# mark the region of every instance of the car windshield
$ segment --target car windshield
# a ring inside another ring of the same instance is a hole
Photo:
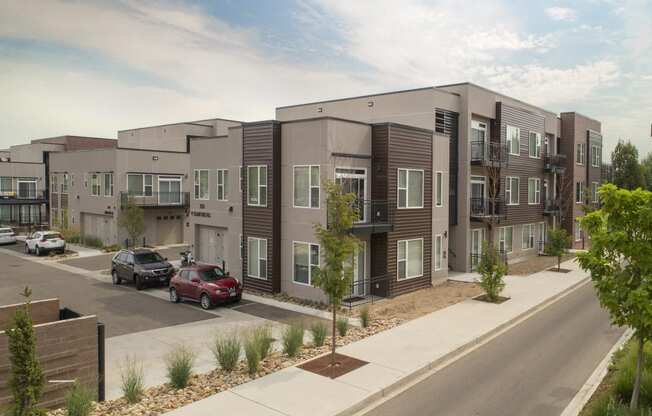
[[[47,233],[49,234],[45,234],[44,237],[46,240],[61,239],[62,239],[62,236],[58,233]]]
[[[9,228],[2,228],[4,229],[0,229],[0,234],[13,234],[13,230]]]
[[[147,253],[143,253],[135,254],[135,262],[138,264],[144,264],[161,262],[165,261],[160,254],[159,254],[155,252],[149,252]]]
[[[213,281],[221,279],[225,277],[224,273],[223,273],[222,269],[215,267],[215,268],[199,270],[198,273],[200,277],[201,280],[206,281]]]

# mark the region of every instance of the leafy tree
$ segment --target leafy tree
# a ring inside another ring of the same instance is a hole
[[[488,246],[487,242],[484,240],[483,244],[481,257],[477,269],[481,276],[479,284],[485,292],[486,295],[489,301],[494,302],[498,302],[501,293],[505,286],[503,278],[507,271],[507,265],[499,258],[497,250],[493,247]]]
[[[144,210],[136,204],[130,195],[127,199],[127,203],[120,212],[118,219],[119,226],[125,230],[134,245],[136,241],[143,233],[145,228],[144,217]]]
[[[566,230],[560,227],[549,230],[547,238],[549,238],[545,245],[544,251],[546,255],[557,257],[557,261],[558,265],[557,270],[559,273],[561,260],[563,256],[568,250],[571,243],[571,237]]]
[[[647,191],[652,191],[652,153],[649,153],[643,160],[641,164],[642,169],[646,187]]]
[[[12,327],[6,331],[10,355],[11,369],[11,374],[9,382],[13,397],[13,401],[9,415],[15,416],[25,416],[44,415],[44,411],[37,408],[37,404],[40,399],[44,386],[45,379],[37,357],[36,346],[36,339],[33,328],[33,324],[30,314],[30,301],[31,291],[27,286],[22,294],[27,299],[24,307],[17,308]]]
[[[634,145],[630,142],[626,142],[620,141],[616,146],[612,154],[613,182],[618,187],[632,190],[641,187],[645,187],[645,182],[643,172],[638,160],[638,151]]]
[[[325,181],[324,186],[327,196],[327,214],[328,222],[326,227],[320,224],[314,226],[315,232],[321,246],[324,265],[316,270],[316,275],[313,280],[313,285],[320,288],[328,295],[332,310],[332,332],[331,365],[335,364],[337,310],[344,296],[348,295],[351,288],[353,271],[351,259],[356,249],[359,245],[359,240],[351,234],[352,225],[359,217],[359,212],[356,206],[356,196],[352,193],[344,194],[341,186],[333,181]]]
[[[652,309],[649,302],[652,297],[652,193],[639,189],[633,191],[617,188],[613,183],[601,186],[599,192],[602,205],[600,209],[586,215],[582,220],[582,226],[590,235],[592,243],[588,252],[578,254],[579,263],[583,269],[590,272],[601,305],[609,311],[612,321],[619,326],[628,326],[634,329],[638,344],[638,354],[634,385],[630,406],[632,410],[637,409],[641,386],[641,376],[642,356],[644,343],[652,334]]]

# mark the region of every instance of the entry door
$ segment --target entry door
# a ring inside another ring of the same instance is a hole
[[[336,168],[336,182],[342,186],[343,193],[354,193],[357,198],[358,207],[361,217],[359,222],[366,222],[369,214],[369,205],[364,203],[367,194],[366,191],[367,178],[366,169]]]
[[[482,243],[484,239],[484,229],[471,229],[471,264],[474,268],[478,265],[482,251]]]
[[[362,243],[356,250],[354,254],[353,265],[353,295],[360,296],[364,296],[367,294],[365,276],[366,278],[366,256],[367,246],[366,242],[362,242]]]
[[[471,179],[471,200],[470,198],[471,212],[474,213],[484,213],[485,195],[485,178],[481,176],[472,176]]]
[[[182,201],[181,200],[181,177],[175,177],[159,176],[158,181],[159,191],[158,196],[159,194],[159,204],[164,205],[180,205]]]
[[[549,180],[545,179],[543,181],[543,201],[547,201],[549,200],[548,185],[548,181]]]
[[[539,241],[541,241],[543,245],[544,244],[546,240],[547,229],[546,228],[546,223],[544,222],[540,223],[539,224]]]

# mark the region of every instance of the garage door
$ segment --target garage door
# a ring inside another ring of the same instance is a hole
[[[224,237],[227,230],[226,228],[205,226],[198,225],[196,229],[196,243],[195,241],[196,253],[199,261],[209,263],[218,263],[225,259],[224,244]]]
[[[162,245],[177,244],[183,242],[183,226],[182,217],[178,215],[165,215],[157,217],[157,233],[156,231],[157,238],[156,245]]]
[[[101,239],[104,244],[108,245],[114,243],[113,239],[112,224],[113,218],[108,216],[88,213],[81,213],[81,234],[86,237],[93,237]]]

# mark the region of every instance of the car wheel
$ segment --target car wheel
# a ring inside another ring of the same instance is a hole
[[[203,309],[207,310],[212,308],[212,306],[213,306],[209,296],[205,293],[201,295],[200,300],[200,305],[202,308]]]
[[[180,299],[175,288],[173,287],[171,287],[169,291],[169,293],[170,301],[173,303],[179,303],[180,301]]]
[[[36,256],[41,256],[41,251],[38,245],[35,248],[35,252]]]
[[[141,276],[137,275],[134,278],[137,291],[138,290],[140,290],[144,289],[144,283]]]
[[[112,283],[115,285],[119,285],[122,283],[122,279],[118,277],[117,271],[113,270],[112,273]]]

